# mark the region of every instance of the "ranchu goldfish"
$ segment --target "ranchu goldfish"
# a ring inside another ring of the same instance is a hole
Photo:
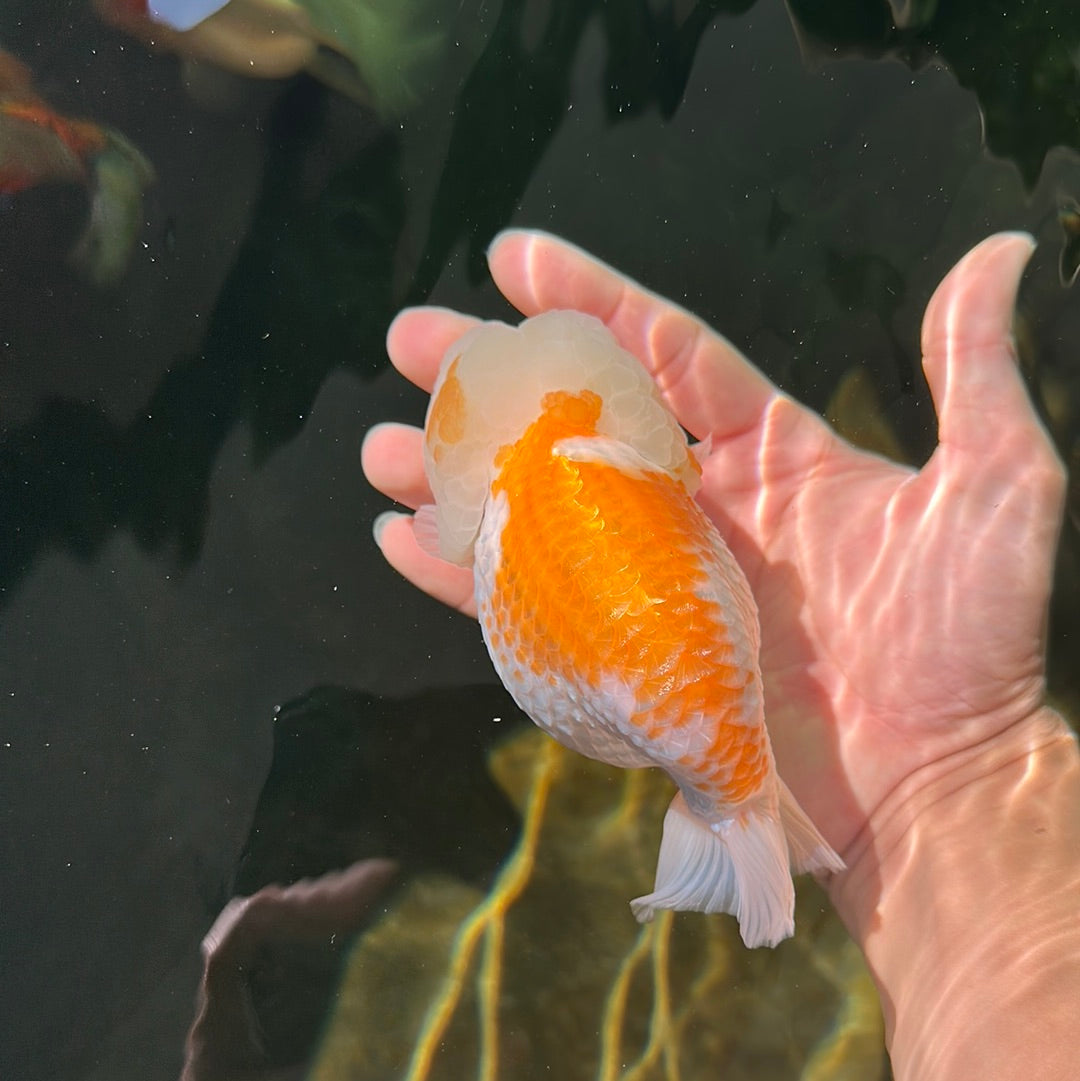
[[[774,945],[794,932],[793,870],[839,870],[843,865],[778,776],[764,718],[757,609],[745,576],[716,528],[693,498],[701,478],[698,461],[648,373],[597,320],[577,312],[549,312],[512,327],[488,323],[469,332],[448,351],[442,363],[425,422],[425,466],[436,504],[419,508],[415,521],[417,540],[427,551],[473,569],[478,613],[484,639],[500,678],[523,710],[554,739],[582,754],[619,767],[660,767],[679,787],[665,818],[653,892],[629,902],[638,921],[647,922],[660,909],[732,913],[747,946]]]

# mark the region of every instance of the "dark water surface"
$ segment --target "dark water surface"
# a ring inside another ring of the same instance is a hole
[[[482,251],[496,230],[513,223],[560,233],[709,320],[787,390],[821,411],[854,364],[873,373],[889,421],[916,462],[933,447],[934,422],[918,363],[918,320],[937,281],[971,245],[999,228],[1027,228],[1041,241],[1021,297],[1033,387],[1066,457],[1080,433],[1080,304],[1060,278],[1071,256],[1057,211],[1080,196],[1080,18],[1068,6],[949,4],[950,13],[898,31],[884,2],[833,4],[827,24],[770,0],[721,4],[448,2],[438,11],[439,47],[416,82],[414,102],[383,116],[304,75],[278,82],[224,80],[194,100],[177,61],[96,20],[88,2],[4,1],[0,45],[32,68],[38,93],[60,112],[105,124],[134,142],[156,170],[127,272],[115,286],[95,287],[64,261],[89,209],[82,188],[52,184],[0,199],[0,1011],[0,1077],[17,1081],[177,1077],[200,970],[199,942],[228,897],[368,857],[392,856],[407,876],[432,867],[483,887],[514,841],[517,818],[483,772],[483,753],[516,715],[495,682],[476,627],[405,586],[376,553],[369,522],[386,505],[359,473],[360,440],[377,419],[421,420],[424,398],[388,369],[382,338],[402,304],[429,300],[496,317],[511,314],[484,277]],[[1068,635],[1077,631],[1076,495],[1056,593],[1052,649],[1054,686],[1069,693]],[[295,1061],[319,1023],[316,1006],[293,1035],[278,1026],[280,1061]]]

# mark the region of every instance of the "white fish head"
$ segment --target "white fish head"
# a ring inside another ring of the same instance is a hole
[[[662,399],[651,376],[636,357],[621,348],[608,328],[594,317],[575,311],[551,311],[523,321],[517,328],[493,321],[472,329],[450,347],[441,364],[425,423],[425,467],[435,497],[440,555],[452,562],[471,566],[473,548],[496,471],[495,460],[501,447],[512,445],[541,414],[545,396],[552,392],[595,392],[602,403],[596,434],[628,444],[655,467],[680,478],[692,492],[699,477],[683,432]]]

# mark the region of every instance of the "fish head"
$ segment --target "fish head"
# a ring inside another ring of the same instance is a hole
[[[650,374],[636,357],[620,347],[610,330],[596,318],[579,312],[557,310],[535,316],[514,327],[493,321],[473,328],[451,346],[443,358],[427,414],[424,443],[425,468],[435,499],[440,556],[451,562],[471,566],[473,549],[502,456],[553,403],[579,397],[598,403],[598,408],[580,410],[579,430],[562,435],[603,436],[629,445],[657,468],[677,476],[693,492],[699,480],[699,469],[680,426],[663,401]]]

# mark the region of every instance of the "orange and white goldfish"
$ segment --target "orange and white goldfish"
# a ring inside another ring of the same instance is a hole
[[[649,921],[658,909],[733,913],[746,946],[774,945],[794,931],[794,889],[790,870],[838,870],[844,866],[778,776],[764,719],[757,610],[747,580],[720,534],[693,498],[701,471],[682,430],[642,365],[594,318],[575,312],[550,312],[512,326],[483,324],[452,345],[442,363],[425,422],[425,466],[436,503],[419,509],[414,526],[421,546],[447,560],[473,568],[479,620],[495,669],[519,705],[554,739],[587,756],[621,767],[660,766],[679,787],[665,818],[653,893],[629,902],[638,921]]]

